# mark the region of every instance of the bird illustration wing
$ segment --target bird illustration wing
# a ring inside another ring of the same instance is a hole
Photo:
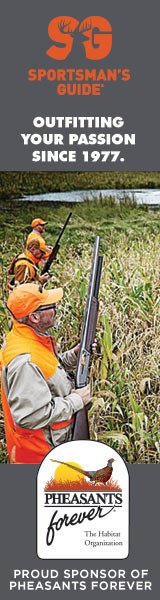
[[[96,478],[96,479],[103,478],[104,481],[107,481],[111,476],[113,469],[112,467],[104,467],[104,468],[97,470],[95,474]]]

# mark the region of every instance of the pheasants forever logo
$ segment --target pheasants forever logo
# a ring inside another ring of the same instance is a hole
[[[49,36],[54,43],[46,52],[48,56],[56,60],[65,60],[74,48],[76,43],[83,45],[86,58],[90,60],[97,60],[104,59],[110,53],[112,46],[112,28],[110,22],[105,18],[101,16],[89,16],[81,22],[72,16],[58,16],[51,20],[48,27],[48,32]]]
[[[39,558],[92,558],[98,558],[102,557],[109,558],[125,558],[128,554],[128,472],[122,459],[112,448],[98,442],[82,441],[66,443],[51,451],[44,460],[40,468],[38,476],[38,532],[37,549]]]

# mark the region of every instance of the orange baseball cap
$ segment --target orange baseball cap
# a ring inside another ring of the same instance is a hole
[[[38,285],[34,283],[29,283],[27,284],[22,284],[16,287],[10,294],[7,302],[7,306],[10,311],[15,319],[19,319],[23,318],[36,311],[38,308],[48,306],[58,302],[62,299],[63,295],[63,288],[56,288],[48,290],[44,289],[41,292]]]
[[[34,218],[36,219],[32,220],[31,226],[34,228],[35,227],[38,225],[46,225],[47,223],[47,222],[39,218]]]

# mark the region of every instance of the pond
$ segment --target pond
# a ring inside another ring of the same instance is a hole
[[[133,200],[139,205],[146,205],[151,208],[155,208],[160,206],[160,189],[134,189],[130,190],[124,189],[119,190],[115,189],[103,189],[101,190],[97,189],[91,190],[81,190],[61,192],[48,193],[31,195],[26,195],[23,199],[23,201],[41,202],[44,201],[78,203],[85,201],[85,200],[92,201],[96,199],[104,198],[106,197],[113,198],[119,203],[126,198]]]

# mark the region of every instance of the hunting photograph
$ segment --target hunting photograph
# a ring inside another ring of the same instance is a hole
[[[160,426],[159,329],[159,290],[160,286],[159,271],[160,173],[141,172],[135,173],[115,172],[52,173],[0,172],[0,202],[1,240],[0,272],[1,284],[0,311],[1,361],[0,450],[0,462],[14,464],[28,463],[39,464],[50,450],[66,441],[90,439],[106,443],[130,463],[159,463],[160,456],[159,435]]]

